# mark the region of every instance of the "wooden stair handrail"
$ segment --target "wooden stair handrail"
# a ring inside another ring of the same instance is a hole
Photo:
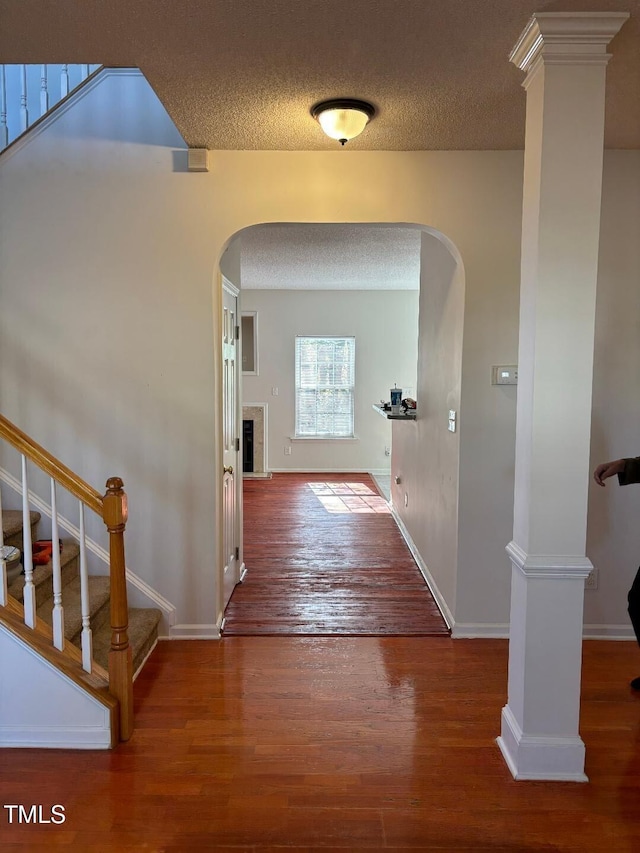
[[[34,441],[0,413],[0,438],[7,440],[10,444],[44,471],[102,518],[103,514],[103,497],[99,492],[88,484],[41,446]]]
[[[128,609],[124,544],[124,534],[128,515],[127,498],[121,478],[111,477],[106,484],[107,491],[103,496],[6,418],[0,414],[0,436],[72,494],[101,517],[109,531],[110,597],[110,610],[112,635],[109,656],[109,692],[119,703],[118,735],[120,740],[127,741],[133,732],[133,685],[132,652],[128,635]]]

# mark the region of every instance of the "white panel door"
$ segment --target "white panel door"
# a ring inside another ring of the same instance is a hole
[[[238,581],[239,565],[238,555],[239,537],[236,486],[238,471],[238,441],[239,437],[237,419],[237,351],[238,300],[237,292],[231,290],[225,282],[223,289],[223,466],[223,548],[224,562],[222,586],[224,610]]]

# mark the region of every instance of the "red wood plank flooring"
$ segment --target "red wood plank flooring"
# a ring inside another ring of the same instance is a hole
[[[0,804],[40,804],[46,819],[54,803],[65,806],[64,825],[9,823],[9,812],[0,807],[0,848],[3,853],[214,853],[343,853],[432,851],[436,853],[637,853],[640,849],[640,697],[628,688],[628,678],[640,673],[638,647],[632,642],[587,641],[584,645],[581,726],[589,784],[514,781],[495,743],[507,686],[507,641],[401,637],[234,637],[216,641],[175,641],[159,643],[134,686],[137,727],[131,740],[112,751],[3,749],[0,756]]]
[[[365,474],[274,474],[272,479],[249,479],[244,481],[244,558],[248,573],[243,584],[236,587],[225,614],[225,635],[317,634],[336,635],[448,635],[446,625],[419,570],[372,478]]]

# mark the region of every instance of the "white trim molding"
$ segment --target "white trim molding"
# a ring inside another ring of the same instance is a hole
[[[620,625],[609,625],[585,624],[583,627],[583,639],[592,640],[628,641],[637,642],[632,626],[630,624]]]
[[[365,474],[369,473],[369,469],[365,468],[345,468],[341,466],[326,468],[313,468],[309,467],[299,468],[270,468],[271,473],[291,473],[314,474],[325,474],[328,476],[334,474]]]
[[[254,471],[249,473],[254,477],[268,478],[270,475],[270,471],[268,463],[268,437],[269,433],[268,416],[268,403],[262,402],[242,402],[241,407],[240,416],[241,420],[252,420],[262,428],[262,433],[254,431],[254,454],[253,459],[254,467]],[[250,410],[258,410],[258,415],[261,411],[261,422],[260,417],[256,418],[256,413]]]
[[[411,537],[407,529],[394,507],[390,505],[392,515],[413,557],[431,592],[438,607],[449,629],[452,630],[455,622],[446,602],[439,590],[421,555]]]
[[[472,639],[476,638],[493,639],[508,639],[509,635],[510,627],[508,623],[455,623],[452,629],[452,638],[457,639]]]
[[[516,543],[512,541],[505,547],[514,567],[518,569],[525,577],[550,577],[570,579],[571,578],[586,579],[594,567],[590,560],[586,557],[561,555],[554,556],[542,555],[529,555]]]
[[[629,12],[548,12],[537,13],[530,19],[509,56],[509,60],[521,70],[530,74],[536,70],[543,61],[547,64],[606,64],[611,57],[606,51],[607,46],[629,17]]]
[[[525,735],[507,704],[502,711],[502,728],[501,735],[496,741],[515,780],[537,780],[587,782],[588,778],[583,772],[585,752],[584,742],[578,737],[552,737]]]
[[[177,624],[170,627],[168,638],[159,638],[160,640],[191,639],[195,640],[200,639],[221,639],[221,629],[219,625],[215,624]]]

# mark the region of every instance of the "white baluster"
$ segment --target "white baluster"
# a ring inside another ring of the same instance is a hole
[[[81,80],[87,79],[85,78],[89,76],[90,70],[90,66],[87,64],[83,64],[80,66],[81,74]]]
[[[2,507],[1,490],[0,493],[0,605],[4,606],[7,604],[8,596],[7,576],[4,543],[4,537],[3,520]]]
[[[82,634],[81,635],[82,661],[83,669],[88,672],[91,672],[92,666],[92,633],[90,625],[90,616],[89,593],[88,571],[86,555],[85,527],[84,518],[84,505],[80,500],[80,572],[81,594]]]
[[[48,73],[46,64],[41,64],[41,79],[40,102],[40,115],[42,116],[46,114],[49,108],[48,81]]]
[[[35,629],[36,619],[36,600],[35,587],[33,581],[33,566],[31,532],[31,524],[29,506],[27,471],[27,460],[23,453],[22,458],[22,498],[23,520],[23,566],[25,574],[25,581],[23,594],[24,616],[25,625]]]
[[[51,478],[52,543],[53,549],[52,557],[53,573],[53,599],[54,603],[52,617],[53,636],[54,646],[60,650],[64,650],[64,612],[62,604],[62,587],[59,536],[55,480]]]
[[[6,92],[6,78],[5,65],[0,64],[0,149],[2,149],[8,145],[7,107]]]
[[[21,131],[26,131],[29,125],[27,102],[27,67],[24,63],[21,67],[21,90],[20,113],[20,117]]]
[[[69,83],[68,64],[63,64],[61,70],[61,78],[60,87],[61,93],[60,97],[63,98],[67,96],[69,92]]]

